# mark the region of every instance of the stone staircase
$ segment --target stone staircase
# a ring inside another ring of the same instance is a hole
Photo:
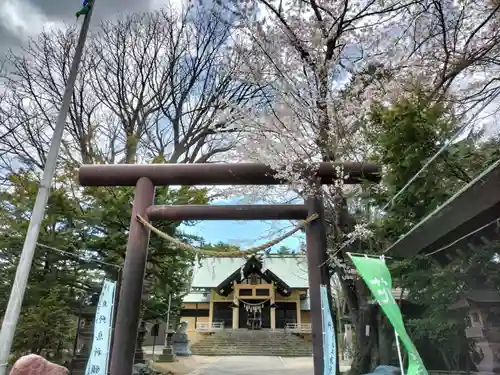
[[[271,356],[294,357],[305,357],[312,356],[312,344],[307,342],[302,338],[295,334],[287,333],[283,330],[260,330],[252,331],[245,329],[225,329],[212,334],[191,346],[192,353],[196,355],[211,356]]]

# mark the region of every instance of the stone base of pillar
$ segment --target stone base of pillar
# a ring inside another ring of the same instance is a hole
[[[179,325],[177,331],[172,335],[171,342],[173,347],[174,353],[178,356],[191,356],[192,354],[190,350],[190,344],[188,336],[186,332],[187,326],[187,322],[182,321]]]
[[[165,362],[172,362],[176,361],[176,354],[175,356],[174,350],[172,346],[169,346],[164,348],[162,353],[159,357],[157,361],[158,362],[162,363]]]
[[[88,358],[87,357],[83,357],[77,356],[77,357],[73,359],[72,368],[72,372],[71,370],[72,375],[85,375],[87,362],[88,362]]]
[[[135,352],[134,359],[134,364],[145,364],[146,362],[142,348],[137,348]]]
[[[174,351],[177,356],[191,356],[192,354],[189,347],[189,341],[185,342],[175,342],[173,343],[173,347]]]

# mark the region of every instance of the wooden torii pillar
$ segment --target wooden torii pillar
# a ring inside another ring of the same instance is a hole
[[[320,217],[306,227],[306,237],[312,323],[314,375],[323,375],[323,352],[320,285],[326,285],[329,291],[328,262],[323,200],[321,196],[317,195],[307,199],[304,205],[264,205],[230,206],[193,205],[181,206],[153,206],[155,186],[184,185],[272,185],[287,184],[284,180],[275,177],[276,172],[264,164],[251,163],[225,164],[155,164],[133,165],[83,165],[79,170],[79,181],[82,186],[132,186],[136,187],[120,293],[116,317],[115,331],[111,357],[110,375],[131,375],[134,357],[136,339],[139,326],[141,300],[150,231],[136,220],[137,215],[153,220],[290,220],[305,219],[314,213]],[[333,184],[340,176],[336,175],[339,166],[348,177],[343,182],[347,184],[358,184],[363,181],[380,182],[379,166],[371,164],[321,162],[314,175],[317,184]]]

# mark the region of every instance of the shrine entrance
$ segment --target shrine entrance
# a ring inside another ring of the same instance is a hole
[[[265,205],[186,205],[182,206],[164,205],[154,205],[155,186],[238,185],[281,185],[287,182],[268,165],[255,163],[188,164],[96,165],[82,165],[78,172],[81,186],[136,186],[124,265],[113,336],[110,371],[110,375],[131,375],[133,365],[137,333],[139,328],[143,285],[148,254],[149,235],[152,230],[173,242],[180,251],[187,249],[184,243],[157,230],[150,222],[156,220],[171,221],[194,220],[301,220],[302,224],[294,229],[306,228],[307,264],[309,276],[309,292],[312,322],[314,375],[324,374],[321,286],[329,290],[330,281],[324,213],[322,185],[328,184],[332,185],[341,180],[344,184],[376,183],[380,182],[380,168],[376,165],[359,162],[323,162],[309,166],[297,166],[303,173],[302,178],[307,183],[311,194],[306,196],[303,204]],[[269,308],[264,305],[260,312],[261,327],[269,324]],[[276,307],[272,306],[273,318]],[[236,311],[232,317],[239,317]],[[277,291],[287,294],[287,290]],[[254,311],[252,321],[256,319]],[[272,245],[266,244],[266,249]]]
[[[271,328],[270,315],[270,300],[261,300],[263,301],[254,300],[246,301],[240,300],[239,313],[239,328],[246,328],[250,330],[267,329]]]

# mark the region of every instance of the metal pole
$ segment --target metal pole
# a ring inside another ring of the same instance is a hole
[[[157,336],[156,335],[153,337],[153,341],[152,356],[152,361],[154,364],[155,360],[155,350],[156,340]]]
[[[169,294],[168,303],[167,318],[166,323],[165,340],[164,347],[167,347],[168,345],[168,336],[170,320],[171,302],[171,294]]]
[[[404,364],[403,362],[401,349],[399,341],[399,337],[396,331],[394,330],[396,345],[398,354],[398,358],[400,365],[400,367],[401,375],[405,375],[404,368]]]
[[[89,12],[85,17],[82,25],[61,105],[55,126],[50,148],[47,157],[44,170],[24,243],[5,314],[3,320],[0,335],[0,375],[7,375],[8,360],[17,324],[19,319],[22,303],[28,280],[42,221],[45,215],[45,211],[56,166],[66,119],[71,102],[74,86],[78,72],[78,68],[81,60],[85,43],[94,6],[92,5]]]

